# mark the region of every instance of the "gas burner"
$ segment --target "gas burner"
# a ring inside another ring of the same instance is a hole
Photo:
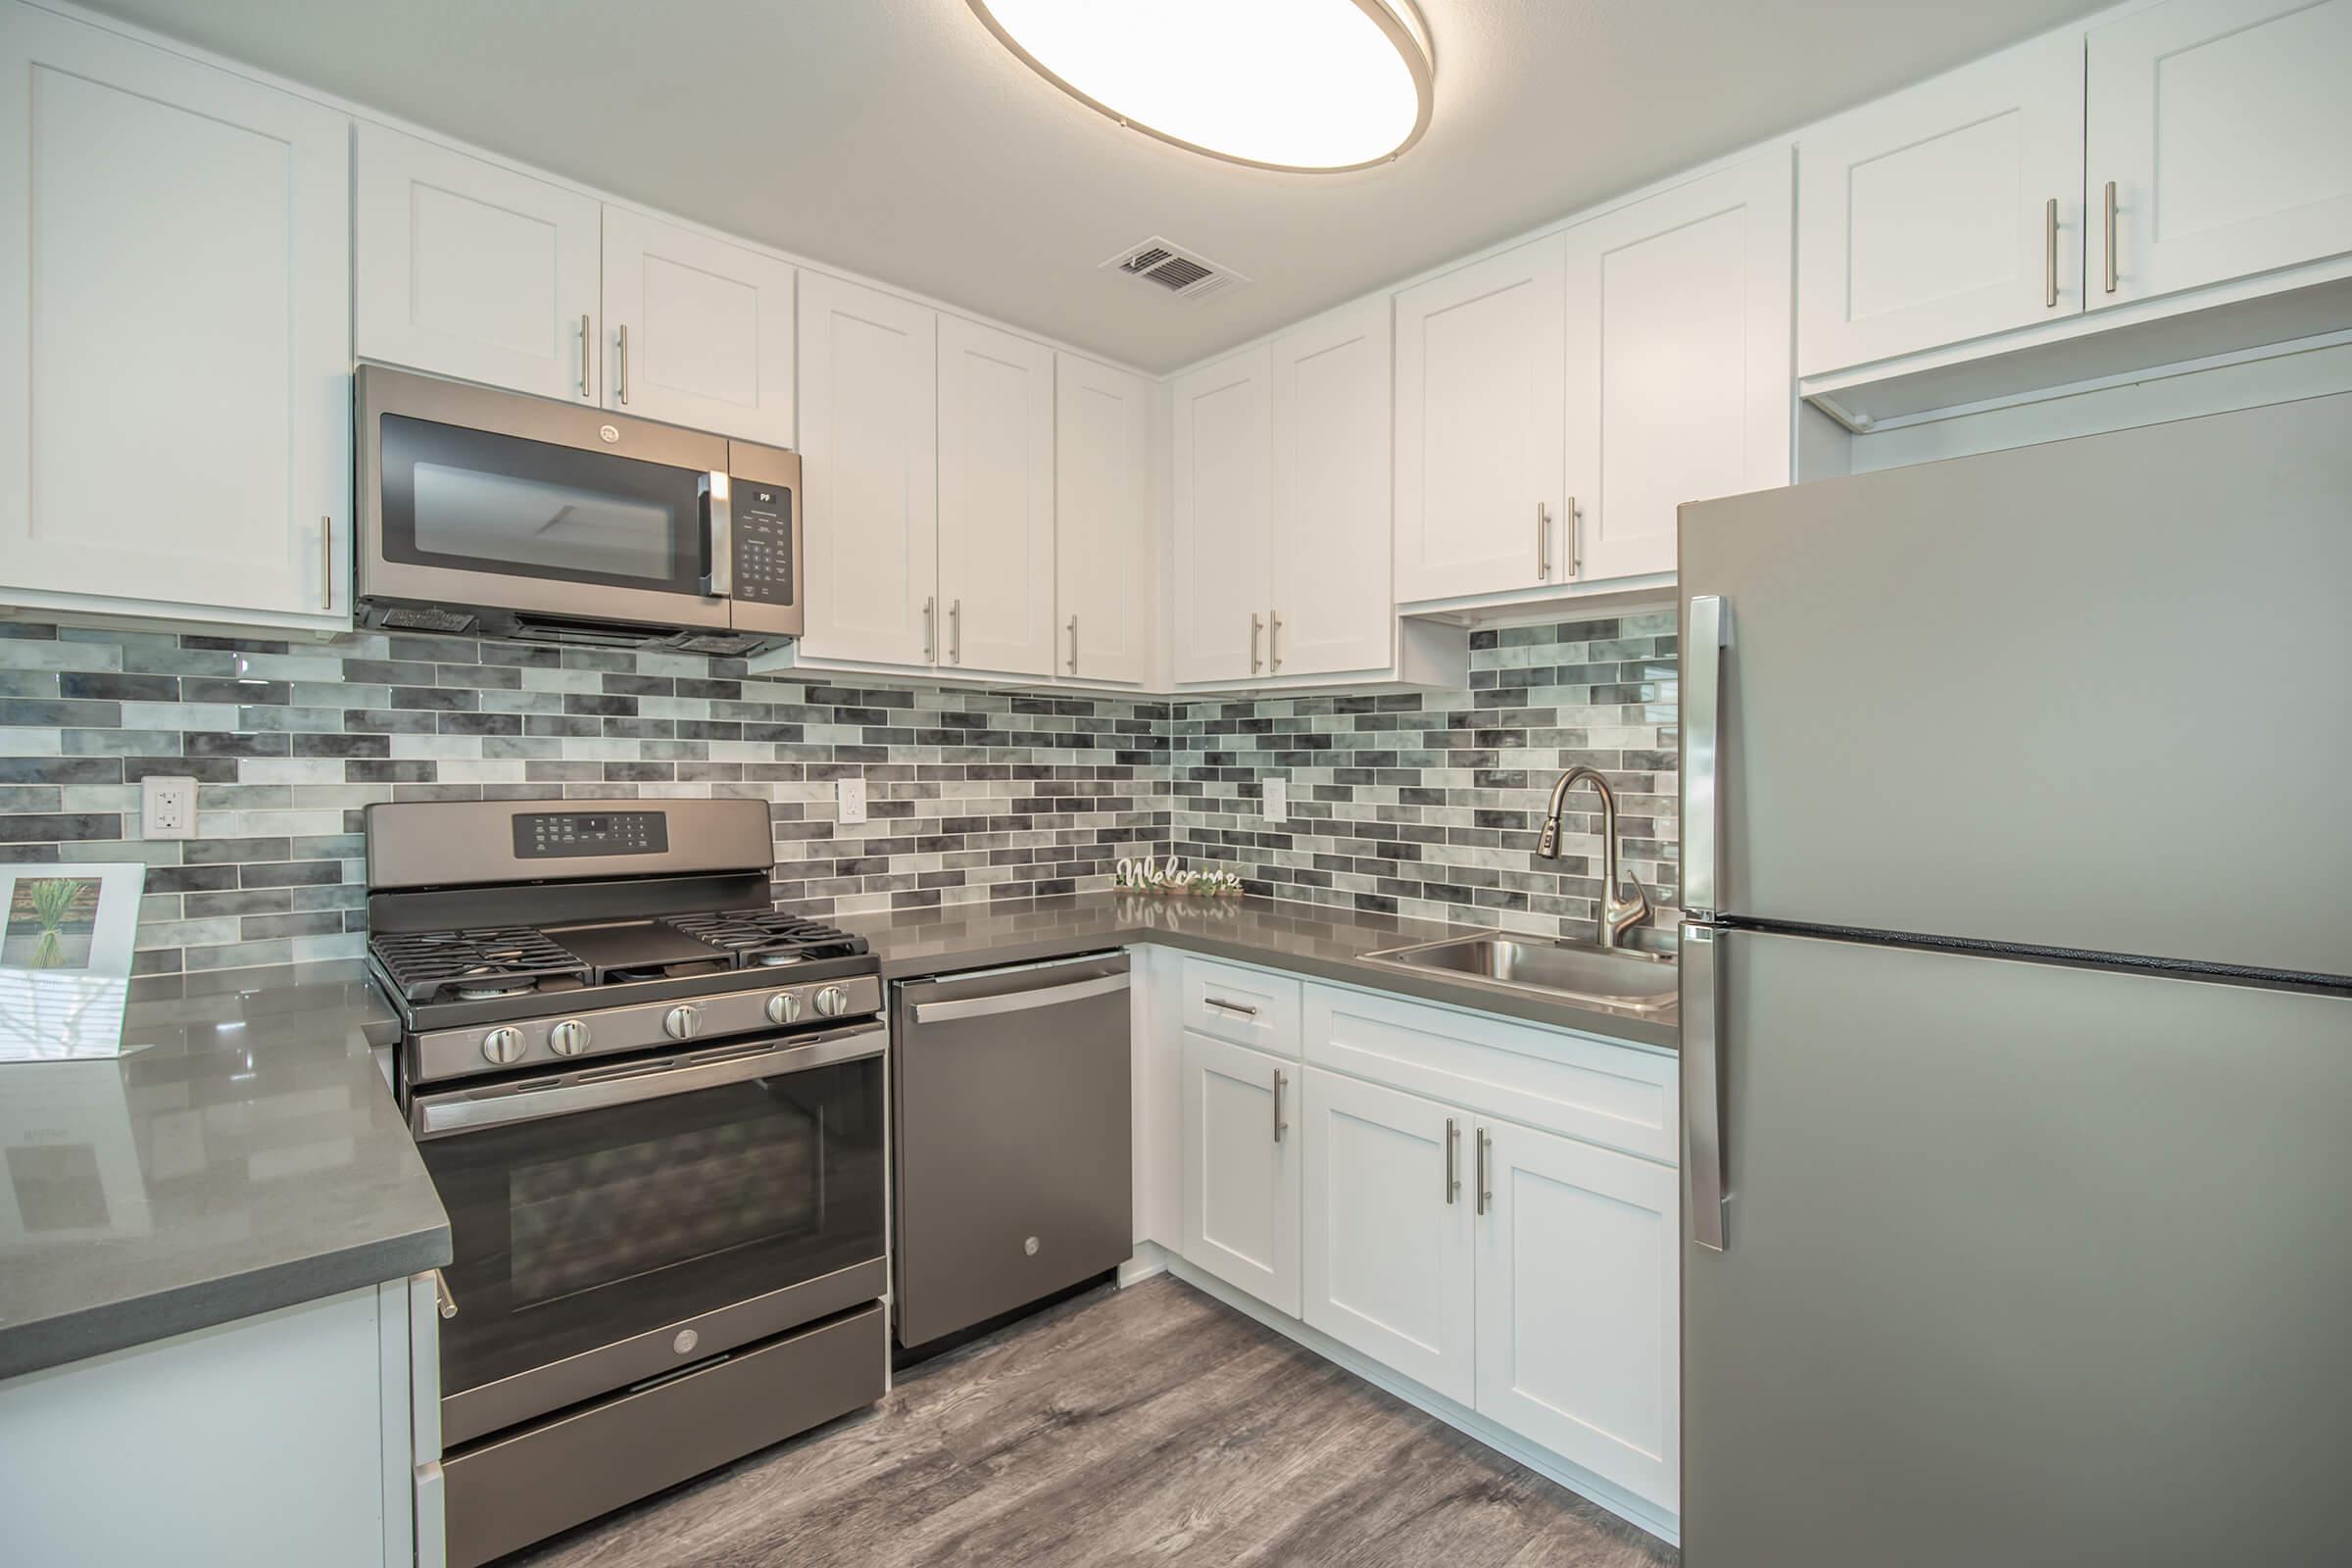
[[[778,967],[818,959],[859,956],[869,951],[865,940],[833,927],[772,909],[733,909],[668,916],[667,925],[700,941],[732,954],[739,967]]]
[[[792,950],[772,950],[755,954],[752,960],[760,966],[775,967],[791,965],[807,961],[807,954]]]
[[[391,986],[411,1004],[443,1000],[487,1001],[523,994],[542,987],[569,989],[585,983],[589,973],[580,958],[531,927],[491,927],[439,932],[378,933],[369,937],[368,954]]]

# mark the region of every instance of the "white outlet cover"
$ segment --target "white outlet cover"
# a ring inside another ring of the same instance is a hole
[[[148,840],[172,839],[193,839],[196,835],[196,781],[193,777],[150,774],[142,779],[141,825],[143,837]]]
[[[1262,786],[1264,818],[1269,821],[1280,822],[1287,819],[1287,778],[1272,777],[1264,780]]]
[[[867,818],[867,801],[865,781],[861,778],[842,778],[837,781],[838,820],[844,823],[864,822]]]

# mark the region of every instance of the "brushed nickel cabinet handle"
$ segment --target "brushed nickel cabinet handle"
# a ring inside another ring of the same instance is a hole
[[[618,328],[618,355],[617,397],[620,404],[624,406],[629,402],[628,385],[628,337],[626,324],[622,323]]]
[[[333,526],[331,514],[320,517],[320,529],[323,610],[332,611],[335,603],[334,586]]]
[[[1068,662],[1068,671],[1074,675],[1078,670],[1078,615],[1074,613],[1068,617],[1069,650]]]
[[[1445,1166],[1445,1202],[1449,1206],[1455,1202],[1460,1188],[1457,1174],[1458,1152],[1458,1124],[1454,1118],[1448,1117],[1446,1122]]]
[[[935,612],[935,596],[926,597],[922,612],[923,624],[923,657],[925,662],[936,662]]]
[[[1483,1217],[1488,1211],[1493,1197],[1489,1187],[1489,1155],[1491,1145],[1490,1136],[1483,1127],[1476,1131],[1474,1156],[1475,1213]]]
[[[580,317],[578,329],[580,362],[579,376],[579,390],[583,400],[592,397],[590,381],[593,359],[591,317],[584,312]]]
[[[1213,997],[1204,997],[1203,1001],[1206,1005],[1253,1018],[1258,1015],[1258,1008],[1253,1005]]]
[[[1570,495],[1566,500],[1563,517],[1563,531],[1566,548],[1567,564],[1562,580],[1573,580],[1582,566],[1578,544],[1578,524],[1579,511],[1576,498]]]
[[[2104,291],[2111,294],[2118,291],[2117,224],[2118,197],[2117,181],[2105,181],[2103,207],[2104,273]]]
[[[2054,196],[2045,202],[2045,309],[2057,307],[2059,294],[2058,270],[2058,201]]]
[[[1548,580],[1550,571],[1548,508],[1545,503],[1539,502],[1536,508],[1537,529],[1537,560],[1539,580]]]
[[[1250,672],[1255,674],[1261,669],[1263,662],[1260,653],[1260,639],[1263,631],[1262,616],[1257,612],[1253,612],[1250,616]]]
[[[446,1320],[456,1317],[458,1306],[442,1270],[436,1267],[431,1271],[435,1289],[437,1313],[441,1319]]]
[[[1278,611],[1270,614],[1270,623],[1267,641],[1270,672],[1279,672],[1282,666],[1282,659],[1279,649],[1279,636],[1283,625]]]
[[[949,614],[950,638],[950,662],[960,664],[960,597],[952,600]]]
[[[1283,1105],[1287,1077],[1283,1071],[1277,1069],[1274,1075],[1273,1090],[1273,1142],[1278,1145],[1283,1142],[1288,1126],[1283,1114]]]

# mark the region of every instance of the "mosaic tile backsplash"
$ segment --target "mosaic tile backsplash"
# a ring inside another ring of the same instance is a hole
[[[1674,646],[1670,615],[1477,633],[1469,692],[1177,702],[748,675],[740,661],[363,633],[325,644],[0,622],[0,861],[143,859],[149,866],[139,938],[141,973],[164,973],[356,956],[364,944],[362,808],[392,799],[754,796],[773,803],[779,903],[815,915],[1099,889],[1121,855],[1174,852],[1242,870],[1252,893],[1575,936],[1589,933],[1597,881],[1596,803],[1589,791],[1573,799],[1559,861],[1532,856],[1544,794],[1560,767],[1590,761],[1618,787],[1629,866],[1658,901],[1657,937],[1670,930],[1674,873]],[[142,842],[138,781],[151,772],[197,778],[200,838]],[[837,823],[833,781],[855,773],[868,781],[869,821]],[[1290,779],[1290,820],[1264,822],[1259,783],[1272,772]]]

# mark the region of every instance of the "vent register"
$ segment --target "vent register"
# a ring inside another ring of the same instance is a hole
[[[1109,257],[1102,266],[1159,286],[1180,300],[1195,301],[1249,282],[1247,276],[1157,235]]]

